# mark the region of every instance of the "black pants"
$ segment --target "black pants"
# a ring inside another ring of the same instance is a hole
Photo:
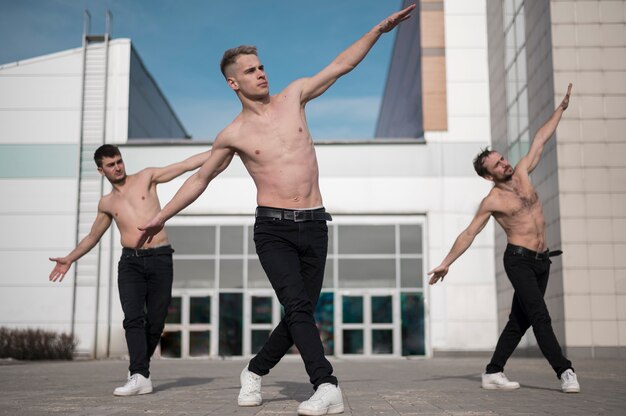
[[[537,259],[514,252],[517,246],[509,244],[504,255],[504,266],[508,277],[514,289],[514,295],[509,320],[500,336],[491,361],[486,368],[486,373],[496,373],[502,371],[508,359],[514,351],[527,329],[532,326],[539,347],[559,378],[564,371],[572,367],[571,363],[563,354],[560,346],[552,328],[549,313],[543,298],[547,287],[551,262],[549,258]]]
[[[333,368],[325,356],[319,332],[314,319],[314,310],[321,291],[327,254],[328,240],[328,229],[325,221],[320,220],[297,222],[281,219],[257,217],[254,228],[254,240],[260,261],[280,302],[284,308],[285,316],[274,330],[260,352],[250,361],[249,370],[261,376],[266,375],[281,359],[295,343],[301,355],[311,382],[315,388],[324,383],[331,383],[337,385],[337,379],[332,374]]]
[[[150,376],[149,367],[150,359],[160,340],[171,299],[171,294],[173,279],[173,266],[172,257],[173,249],[169,246],[150,249],[138,250],[124,248],[118,267],[118,285],[121,304],[124,314],[123,326],[125,333],[130,360],[129,370],[131,374],[139,373],[146,377]]]

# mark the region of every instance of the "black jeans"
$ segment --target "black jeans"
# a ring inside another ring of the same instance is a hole
[[[511,252],[518,246],[509,244],[504,255],[504,266],[508,277],[514,289],[514,295],[509,320],[500,336],[490,363],[486,368],[486,373],[496,373],[502,371],[508,359],[514,351],[527,329],[532,326],[539,348],[554,370],[559,378],[564,371],[573,367],[571,363],[563,354],[560,346],[552,328],[549,313],[543,298],[547,287],[551,262],[549,258],[539,259],[532,258]]]
[[[333,368],[325,356],[319,332],[314,319],[314,310],[321,291],[328,248],[328,229],[325,221],[320,220],[297,222],[281,219],[257,217],[254,227],[254,240],[260,261],[280,302],[284,308],[285,316],[274,330],[260,352],[250,361],[249,370],[261,376],[266,375],[281,359],[295,343],[304,362],[306,370],[315,389],[323,383],[331,383],[337,385],[337,379],[332,374]]]
[[[123,326],[125,333],[130,360],[129,370],[131,375],[137,373],[141,374],[145,377],[150,377],[149,367],[150,359],[160,340],[171,299],[171,294],[173,279],[173,269],[172,254],[174,250],[169,245],[152,249],[135,250],[124,248],[121,258],[118,264],[118,285],[121,304],[124,314]]]

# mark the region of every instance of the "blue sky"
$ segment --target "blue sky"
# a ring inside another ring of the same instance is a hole
[[[0,0],[0,64],[80,46],[83,27],[83,11],[88,8],[92,16],[92,33],[104,33],[105,10],[111,10],[113,17],[112,38],[131,38],[136,49],[188,131],[195,139],[210,140],[238,114],[241,105],[234,94],[227,86],[219,70],[219,62],[225,49],[242,44],[257,44],[260,57],[266,68],[272,93],[277,93],[294,79],[312,75],[323,68],[339,53],[381,20],[401,8],[401,0],[269,0],[262,2],[246,0]],[[395,36],[394,32],[383,36],[359,67],[341,79],[322,96],[307,105],[307,117],[312,135],[316,140],[335,139],[369,139],[373,136]]]

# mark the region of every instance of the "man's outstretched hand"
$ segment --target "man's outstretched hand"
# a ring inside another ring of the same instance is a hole
[[[53,282],[57,281],[61,282],[69,269],[72,263],[72,262],[68,260],[64,257],[62,258],[49,258],[49,260],[56,263],[56,264],[49,276],[49,280]]]
[[[445,266],[441,265],[427,273],[428,275],[432,275],[429,281],[429,284],[432,285],[436,283],[440,280],[443,282],[444,277],[446,276],[450,268]]]
[[[571,91],[572,87],[572,83],[569,83],[568,87],[567,92],[563,100],[560,105],[561,107],[564,111],[568,108]]]
[[[411,11],[415,9],[416,5],[414,4],[402,10],[391,15],[379,24],[379,33],[386,33],[392,30],[401,22],[411,17]]]
[[[164,224],[156,217],[146,224],[137,228],[142,231],[138,240],[135,246],[137,248],[141,248],[146,243],[150,243],[153,237],[157,234],[164,228]]]

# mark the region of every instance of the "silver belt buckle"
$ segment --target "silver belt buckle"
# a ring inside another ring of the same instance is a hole
[[[294,222],[301,222],[306,221],[303,219],[299,219],[298,217],[298,213],[303,213],[303,211],[294,210],[293,213]]]

